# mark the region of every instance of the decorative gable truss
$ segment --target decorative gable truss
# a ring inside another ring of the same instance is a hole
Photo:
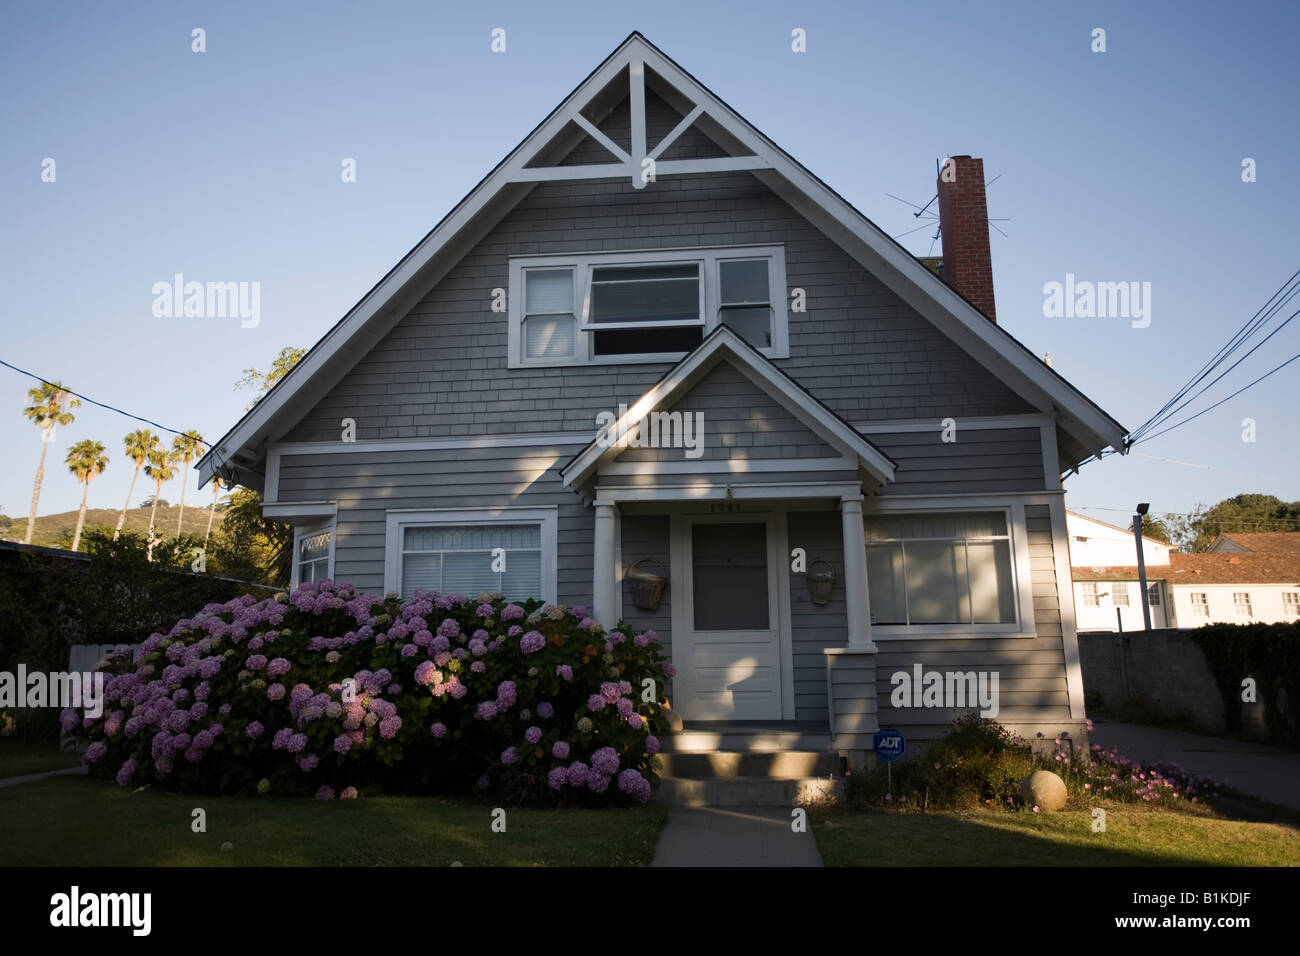
[[[513,155],[503,173],[506,183],[526,183],[628,177],[634,189],[642,189],[660,176],[771,169],[773,163],[761,155],[761,143],[747,142],[742,128],[738,137],[720,122],[720,112],[710,108],[698,85],[681,76],[676,83],[647,66],[643,44],[628,44],[623,55],[608,59],[579,90],[597,90],[587,97],[573,96],[542,125],[531,149],[524,149]],[[664,159],[663,155],[695,125],[731,155],[710,158]],[[684,116],[676,126],[652,146],[646,108],[647,87]],[[611,155],[613,162],[578,165],[552,165],[581,139],[583,133]],[[631,133],[628,150],[600,129],[598,124],[625,100],[630,104]]]

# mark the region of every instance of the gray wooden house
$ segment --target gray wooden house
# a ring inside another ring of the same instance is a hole
[[[262,491],[266,514],[296,526],[294,583],[324,576],[376,592],[492,590],[590,608],[599,623],[656,629],[679,672],[667,694],[689,730],[746,721],[771,733],[742,739],[760,749],[816,740],[820,749],[860,756],[882,725],[932,739],[958,714],[980,708],[1024,734],[1087,740],[1060,475],[1107,446],[1121,447],[1126,430],[996,324],[981,160],[954,157],[937,183],[944,239],[942,264],[917,260],[646,39],[634,32],[387,275],[199,463],[204,482],[215,474]],[[660,600],[628,573],[634,567],[666,579]],[[504,548],[505,571],[489,559]]]

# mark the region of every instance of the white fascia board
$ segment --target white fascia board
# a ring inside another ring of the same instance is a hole
[[[879,483],[893,480],[895,464],[849,425],[836,417],[795,383],[773,367],[767,359],[755,362],[748,346],[726,326],[719,326],[703,343],[654,386],[645,392],[621,417],[601,430],[593,441],[560,472],[567,488],[573,488],[590,476],[600,464],[627,449],[626,437],[651,412],[689,389],[719,362],[727,360],[758,387],[776,399],[805,424],[843,453],[853,454]]]

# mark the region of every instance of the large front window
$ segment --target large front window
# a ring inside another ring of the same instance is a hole
[[[552,508],[510,508],[433,511],[392,511],[388,513],[384,588],[408,598],[417,590],[474,597],[482,592],[502,592],[508,600],[538,599],[556,601],[556,510]]]
[[[869,593],[874,623],[881,625],[1008,624],[1016,622],[1016,599],[1006,512],[878,515],[865,518]]]
[[[511,264],[509,355],[510,367],[639,361],[675,361],[695,347],[718,326],[725,325],[767,357],[787,357],[784,256],[782,247],[728,248],[513,258]]]

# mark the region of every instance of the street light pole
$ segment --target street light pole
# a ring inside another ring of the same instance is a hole
[[[1150,503],[1138,503],[1137,512],[1133,517],[1133,528],[1136,544],[1144,627],[1145,631],[1151,631],[1151,620],[1145,568],[1142,527],[1142,519],[1148,512]]]

